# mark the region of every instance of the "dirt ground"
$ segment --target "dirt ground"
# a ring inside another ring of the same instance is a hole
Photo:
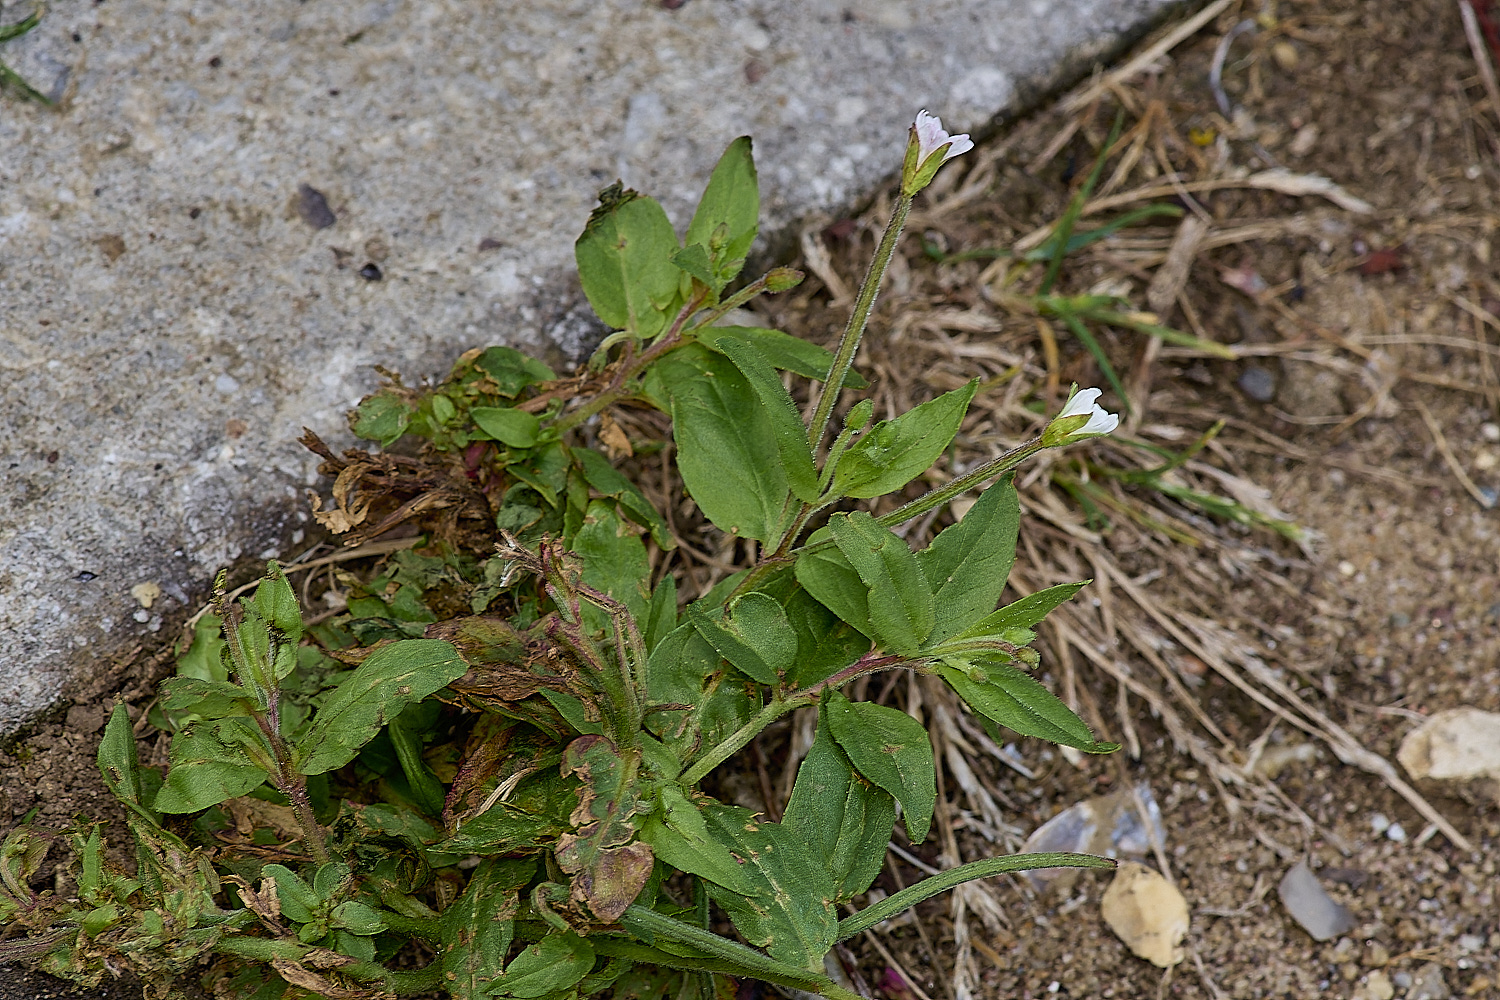
[[[898,845],[934,868],[1017,848],[1027,833],[1072,803],[1145,781],[1161,807],[1165,839],[1145,860],[1174,878],[1192,910],[1186,961],[1165,973],[1131,954],[1099,916],[1106,877],[1085,873],[1065,888],[1036,894],[1016,880],[924,904],[916,918],[851,942],[850,958],[877,993],[899,1000],[1035,997],[1500,997],[1500,807],[1482,794],[1424,784],[1403,796],[1395,748],[1426,714],[1464,704],[1500,712],[1500,535],[1494,503],[1500,480],[1500,280],[1492,257],[1500,182],[1500,109],[1489,101],[1454,0],[1246,0],[1127,79],[1087,88],[983,144],[918,207],[865,356],[876,377],[877,409],[987,375],[956,460],[984,456],[1024,436],[1028,395],[1104,383],[1098,364],[1065,328],[1008,307],[1005,259],[934,260],[935,255],[1010,246],[1059,217],[1123,106],[1123,132],[1084,226],[1150,202],[1176,205],[1206,225],[1179,281],[1156,282],[1161,321],[1236,348],[1235,361],[1190,348],[1147,349],[1138,334],[1095,328],[1138,407],[1120,440],[1034,468],[1020,480],[1026,514],[1017,580],[1031,587],[1090,576],[1099,581],[1042,636],[1043,673],[1105,737],[1127,744],[1118,755],[1072,762],[1040,742],[1017,741],[1016,757],[1031,778],[975,749],[935,694],[914,683],[887,694],[908,712],[921,700],[945,760],[936,833],[925,845]],[[36,808],[38,825],[64,827],[75,814],[114,815],[92,764],[98,729],[123,680],[126,700],[143,698],[165,659],[145,649],[90,701],[73,706],[0,757],[0,828]],[[809,229],[802,262],[816,278],[768,308],[767,321],[813,339],[833,339],[884,217],[879,203],[866,214]],[[1180,481],[1286,517],[1315,535],[1301,546],[1264,527],[1242,528],[1109,473],[1157,464],[1124,439],[1182,451],[1220,419],[1227,424]],[[1144,309],[1181,222],[1155,219],[1078,253],[1064,267],[1060,292],[1111,287]],[[1347,934],[1319,944],[1288,916],[1275,887],[1303,859],[1356,922]],[[1246,186],[1246,177],[1272,167],[1329,178],[1356,201]],[[761,741],[771,785],[780,784],[791,727]],[[922,873],[896,853],[878,887],[890,893]],[[0,998],[46,996],[52,987],[6,974]],[[1246,20],[1223,54],[1221,110],[1211,79],[1216,50]]]

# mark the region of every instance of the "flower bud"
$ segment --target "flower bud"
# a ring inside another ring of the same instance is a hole
[[[804,273],[792,267],[777,267],[768,272],[765,276],[766,288],[771,293],[779,293],[795,287],[803,281]]]

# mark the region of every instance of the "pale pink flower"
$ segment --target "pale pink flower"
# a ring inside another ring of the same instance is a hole
[[[914,124],[919,144],[918,163],[922,164],[934,153],[946,144],[950,144],[941,162],[945,162],[972,149],[974,145],[968,134],[950,135],[942,127],[941,118],[928,114],[924,109],[917,113]]]

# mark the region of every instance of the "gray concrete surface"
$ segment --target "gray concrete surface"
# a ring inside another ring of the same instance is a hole
[[[500,342],[577,353],[594,330],[569,275],[571,247],[599,188],[617,177],[661,199],[681,226],[722,147],[737,134],[753,134],[771,228],[866,195],[898,166],[907,122],[925,106],[955,131],[981,128],[1025,95],[1088,68],[1097,56],[1166,12],[1165,0],[690,0],[674,11],[649,0],[421,0],[190,2],[186,0],[54,0],[39,30],[0,47],[0,58],[64,102],[58,112],[0,94],[0,659],[0,731],[12,729],[201,599],[215,569],[245,555],[271,556],[300,542],[302,496],[315,464],[293,441],[304,424],[342,445],[343,411],[376,385],[375,363],[412,375],[440,375],[463,348]],[[31,4],[5,3],[2,21],[19,21]],[[323,193],[327,211],[298,195],[301,184]],[[143,583],[162,591],[147,609],[139,597]],[[384,280],[359,276],[372,263]]]

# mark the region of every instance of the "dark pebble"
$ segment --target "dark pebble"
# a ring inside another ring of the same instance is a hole
[[[89,571],[80,571],[73,579],[77,582],[86,583],[96,579],[96,574]]]
[[[1274,397],[1275,391],[1275,380],[1273,375],[1266,369],[1254,365],[1245,367],[1237,382],[1239,388],[1254,400],[1264,403],[1271,401]]]
[[[358,272],[359,276],[368,281],[374,282],[383,280],[383,274],[380,268],[374,263],[367,263]]]
[[[324,194],[306,184],[300,184],[295,202],[296,210],[303,221],[313,228],[320,230],[335,225],[336,216],[330,208]]]

